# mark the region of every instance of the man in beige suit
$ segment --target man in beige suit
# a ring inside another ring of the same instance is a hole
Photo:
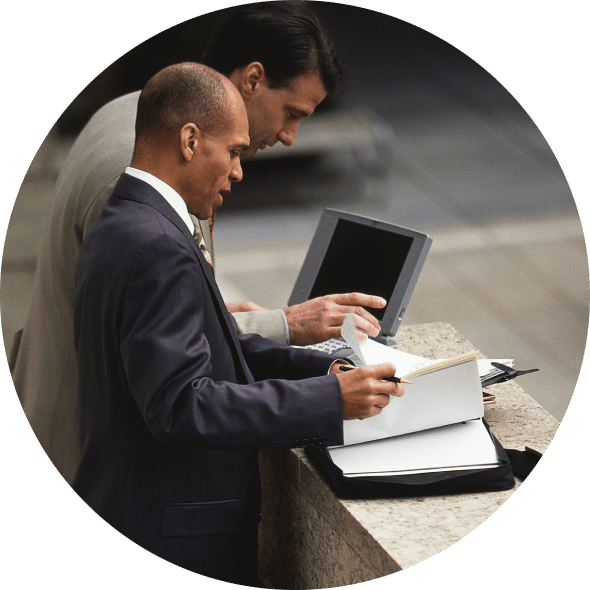
[[[117,99],[99,110],[88,123],[75,142],[56,183],[53,208],[38,260],[30,310],[24,329],[16,335],[9,363],[17,392],[34,432],[57,469],[70,484],[79,464],[80,450],[75,413],[77,390],[77,371],[73,337],[72,304],[76,263],[84,236],[101,211],[118,178],[131,161],[135,136],[134,129],[138,92]],[[326,95],[335,92],[342,75],[331,44],[315,18],[306,13],[280,4],[258,8],[248,8],[230,19],[210,44],[203,57],[203,62],[226,75],[238,89],[246,105],[250,130],[250,145],[243,157],[252,157],[257,150],[272,146],[279,141],[292,146],[300,121],[311,114]],[[284,342],[303,345],[322,341],[340,334],[340,326],[349,309],[354,310],[356,326],[375,336],[379,329],[378,321],[362,307],[384,307],[383,299],[356,294],[322,297],[284,310],[266,311],[252,303],[228,304],[242,333],[257,333]],[[211,247],[209,228],[203,227],[203,235]],[[299,48],[307,47],[308,54],[302,58]],[[285,30],[298,34],[285,36]]]

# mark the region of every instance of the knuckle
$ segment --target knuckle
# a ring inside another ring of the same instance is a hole
[[[362,294],[358,292],[355,292],[351,293],[351,300],[358,305],[359,304],[361,304],[364,300],[365,296]]]
[[[335,308],[336,306],[335,302],[329,299],[326,299],[322,300],[321,305],[322,310],[327,311],[329,311]]]

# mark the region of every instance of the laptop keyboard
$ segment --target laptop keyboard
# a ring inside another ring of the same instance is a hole
[[[305,346],[304,348],[321,351],[330,354],[334,354],[338,353],[345,356],[354,353],[343,338],[339,337],[337,338],[333,338],[329,340],[315,344]]]

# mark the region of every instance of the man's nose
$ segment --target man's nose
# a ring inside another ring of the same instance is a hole
[[[297,122],[289,126],[285,126],[278,135],[278,138],[281,143],[288,147],[292,146],[295,141],[296,135],[298,130],[299,122]]]
[[[233,182],[239,182],[242,180],[243,176],[243,172],[241,166],[241,164],[238,159],[238,161],[234,167],[232,167],[229,177],[232,183]]]

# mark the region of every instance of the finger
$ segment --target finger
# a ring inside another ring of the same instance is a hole
[[[363,341],[368,339],[368,335],[364,332],[359,330],[356,331],[357,338],[359,341]]]
[[[375,337],[380,331],[380,325],[378,320],[368,311],[364,308],[353,303],[356,299],[348,300],[346,295],[334,295],[332,296],[324,296],[324,320],[331,326],[341,326],[345,320],[348,313],[352,311],[354,324],[360,329]]]
[[[404,387],[400,384],[396,384],[396,388],[395,392],[391,394],[397,397],[401,397],[404,395],[405,391]]]
[[[333,300],[340,305],[359,306],[377,308],[383,308],[387,304],[386,300],[379,296],[368,295],[363,293],[353,292],[355,293],[337,294],[333,295]]]
[[[363,309],[361,308],[356,308],[351,310],[345,309],[342,316],[341,314],[335,321],[340,329],[346,319],[346,315],[349,311],[353,311],[353,321],[357,330],[357,335],[359,331],[372,336],[377,336],[381,329],[380,325],[377,319]],[[362,341],[367,337],[361,337]]]
[[[385,408],[390,402],[390,396],[388,395],[383,394],[379,394],[376,399],[375,406],[381,409]]]
[[[380,414],[385,406],[381,405],[374,404],[363,410],[363,414],[357,418],[362,420],[376,416]]]
[[[342,333],[341,326],[336,326],[332,327],[326,328],[325,329],[322,333],[322,338],[326,340],[330,339],[331,338],[338,338],[342,337]]]
[[[404,389],[403,385],[397,383],[393,383],[389,381],[380,381],[379,392],[381,394],[389,396],[401,397],[404,393]]]
[[[363,330],[367,331],[367,327],[370,330],[375,329],[381,331],[381,326],[378,319],[370,312],[363,307],[355,307],[353,308],[347,309],[347,313],[352,310],[355,325]]]
[[[383,379],[387,377],[395,376],[396,372],[396,367],[393,363],[389,362],[383,362],[378,364],[370,365],[365,366],[366,370],[370,372],[371,376],[377,379]]]
[[[361,330],[370,335],[377,336],[381,329],[380,325],[377,319],[365,310],[361,308],[356,308],[353,310],[353,319],[356,328]]]
[[[395,366],[391,363],[382,363],[377,365],[372,365],[366,368],[371,371],[371,376],[377,380],[377,384],[376,386],[378,393],[387,395],[388,396],[402,397],[404,393],[404,388],[402,384],[384,380],[385,378],[394,376],[396,372]]]

